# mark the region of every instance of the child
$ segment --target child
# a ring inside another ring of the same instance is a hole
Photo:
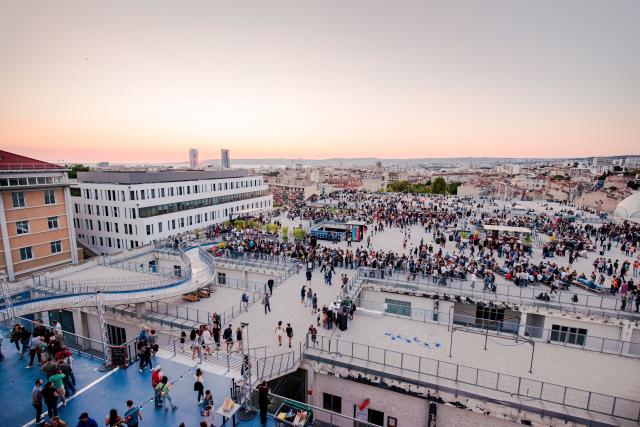
[[[215,427],[215,412],[212,405],[207,405],[203,414],[204,419],[202,420],[206,423],[207,427]]]
[[[209,407],[213,408],[214,403],[213,398],[213,397],[210,390],[206,390],[204,395],[200,401],[199,404],[201,416],[205,416],[205,411],[207,407]]]

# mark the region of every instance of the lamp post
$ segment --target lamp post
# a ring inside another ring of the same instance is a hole
[[[246,322],[241,322],[241,329],[245,331],[246,335],[246,348],[245,345],[245,341],[243,338],[242,351],[242,364],[241,366],[243,382],[241,394],[242,401],[240,403],[241,407],[238,411],[238,418],[242,421],[252,420],[258,414],[251,406],[251,394],[252,390],[251,383],[250,343],[249,338],[249,324]]]

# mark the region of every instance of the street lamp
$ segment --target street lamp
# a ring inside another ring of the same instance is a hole
[[[245,346],[245,341],[243,338],[242,349],[242,364],[241,366],[243,381],[241,396],[242,398],[241,407],[238,411],[238,418],[242,421],[247,421],[253,419],[258,414],[250,405],[252,388],[251,385],[251,367],[250,358],[249,323],[245,322],[241,322],[241,329],[246,332],[246,349]]]

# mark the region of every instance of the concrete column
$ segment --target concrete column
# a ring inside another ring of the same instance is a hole
[[[246,284],[248,281],[248,272],[246,270],[242,270],[241,273],[241,280]]]
[[[526,327],[527,321],[527,312],[521,312],[521,315],[519,329],[518,334],[521,336],[525,336]]]
[[[142,318],[142,317],[146,312],[146,304],[145,302],[135,303],[136,311],[136,315],[138,318]]]
[[[317,392],[314,388],[314,381],[315,373],[312,366],[309,364],[306,368],[306,384],[307,392],[305,397],[306,401],[305,403],[313,405],[314,403],[319,401],[319,399],[316,395]],[[311,394],[308,393],[311,392]]]
[[[9,282],[15,280],[15,274],[13,266],[13,262],[11,252],[10,242],[8,234],[8,229],[6,221],[5,211],[3,199],[3,193],[0,193],[0,231],[2,235],[4,256],[6,261],[6,269]]]

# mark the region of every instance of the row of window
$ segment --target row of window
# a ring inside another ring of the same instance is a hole
[[[35,177],[13,178],[4,178],[0,179],[0,187],[7,187],[26,186],[41,185],[62,184],[64,178],[61,176],[57,176],[53,177]]]
[[[93,205],[88,204],[83,206],[84,208],[84,214],[91,215],[95,214],[97,216],[107,216],[120,217],[120,208],[116,206],[106,206],[95,205],[95,211]],[[78,203],[74,203],[74,210],[76,214],[80,214],[80,206]]]
[[[26,207],[26,203],[25,192],[21,191],[17,192],[12,192],[12,204],[14,208],[19,208]],[[51,189],[46,189],[48,190],[44,190],[44,204],[47,205],[55,204],[56,202],[55,194],[55,190]]]
[[[260,197],[268,195],[268,190],[260,190],[251,192],[233,194],[221,196],[166,204],[147,207],[139,208],[139,218],[145,218],[189,210],[212,206]]]
[[[29,221],[27,220],[16,221],[16,235],[24,235],[29,233]],[[59,228],[59,222],[57,216],[47,217],[48,229],[50,230],[54,230]]]
[[[89,243],[94,247],[98,246],[105,247],[121,249],[127,249],[136,248],[139,246],[140,242],[136,240],[130,240],[117,238],[107,237],[86,236],[86,235],[78,232],[78,238],[83,241]]]
[[[187,185],[145,189],[135,190],[129,190],[129,200],[143,200],[186,195],[228,190],[256,187],[262,185],[262,178],[253,178],[236,181],[230,181],[215,183],[210,183]],[[125,191],[119,190],[114,190],[84,189],[83,196],[84,199],[119,201],[126,201],[125,196]]]
[[[551,331],[550,340],[553,341],[584,346],[586,342],[587,333],[587,329],[563,326],[553,324]]]
[[[20,257],[21,261],[27,261],[33,259],[33,250],[31,246],[27,247],[23,247],[19,249],[20,253]],[[62,252],[62,243],[59,239],[58,241],[50,241],[50,248],[51,254],[57,254]]]

